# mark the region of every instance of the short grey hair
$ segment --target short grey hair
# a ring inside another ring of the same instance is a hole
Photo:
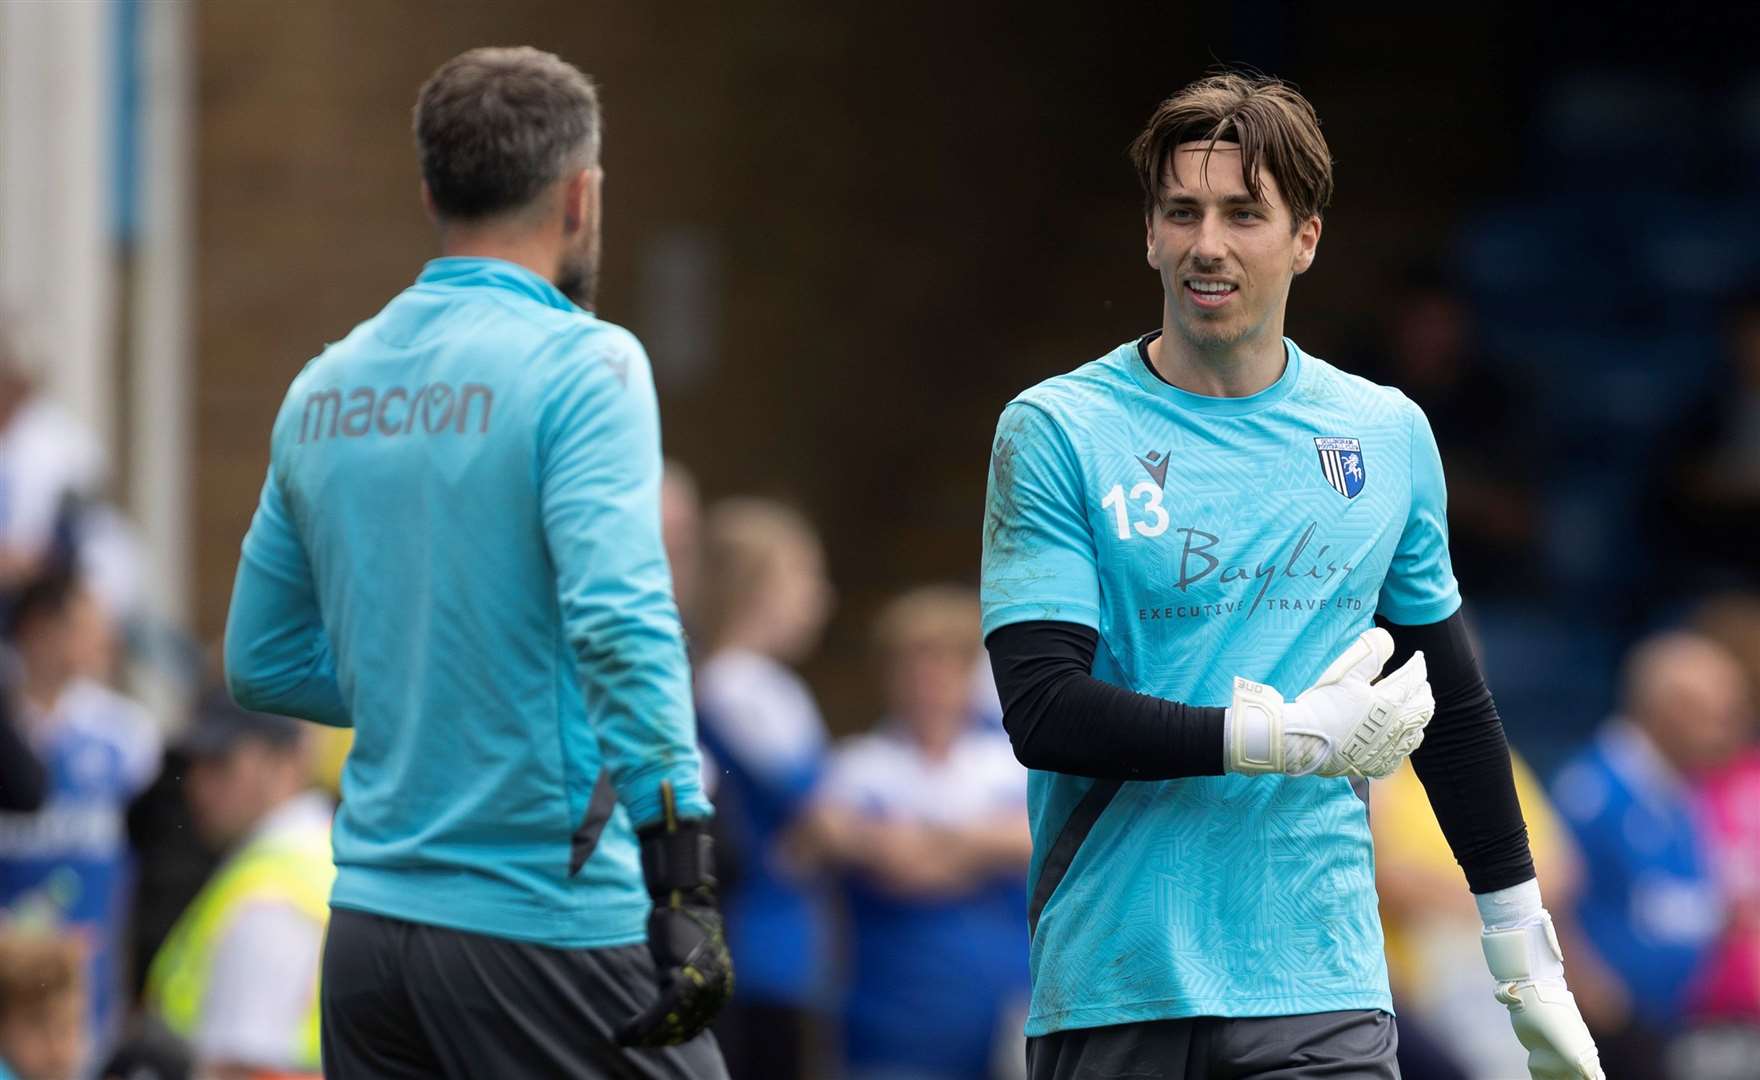
[[[421,88],[413,116],[423,178],[440,217],[461,220],[483,219],[522,207],[569,171],[599,164],[601,129],[598,95],[591,78],[556,55],[529,47],[487,47],[470,50],[442,64]]]

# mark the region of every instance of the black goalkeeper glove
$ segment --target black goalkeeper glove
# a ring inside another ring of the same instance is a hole
[[[711,839],[706,819],[678,819],[671,782],[662,783],[663,820],[638,831],[644,879],[654,904],[648,924],[648,946],[659,970],[659,998],[617,1031],[618,1042],[627,1047],[660,1047],[685,1043],[705,1030],[732,994],[734,980],[731,956],[726,945],[723,921],[716,902]]]

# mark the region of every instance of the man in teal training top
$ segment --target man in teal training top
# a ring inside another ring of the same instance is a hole
[[[708,1025],[733,982],[715,899],[688,667],[659,531],[661,458],[656,398],[647,358],[634,335],[591,314],[602,210],[598,102],[592,82],[558,57],[531,49],[476,49],[445,63],[421,89],[415,116],[425,203],[439,227],[443,254],[379,313],[311,361],[291,385],[273,428],[269,472],[243,549],[225,638],[228,685],[243,706],[355,729],[333,835],[337,874],[322,973],[322,1048],[326,1077],[725,1077]]]

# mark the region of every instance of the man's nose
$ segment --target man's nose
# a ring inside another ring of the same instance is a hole
[[[1226,241],[1224,223],[1216,214],[1206,214],[1200,221],[1192,253],[1194,259],[1199,262],[1209,264],[1220,263],[1226,255]]]

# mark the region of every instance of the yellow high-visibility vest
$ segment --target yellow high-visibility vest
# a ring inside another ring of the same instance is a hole
[[[329,894],[335,874],[328,829],[307,828],[273,833],[250,841],[222,866],[186,909],[149,966],[145,1001],[175,1033],[189,1040],[195,1034],[212,975],[216,948],[240,912],[250,903],[267,902],[290,905],[322,926],[327,923]],[[314,974],[309,992],[311,1000],[290,1060],[297,1068],[315,1073],[321,1071],[318,982]]]

